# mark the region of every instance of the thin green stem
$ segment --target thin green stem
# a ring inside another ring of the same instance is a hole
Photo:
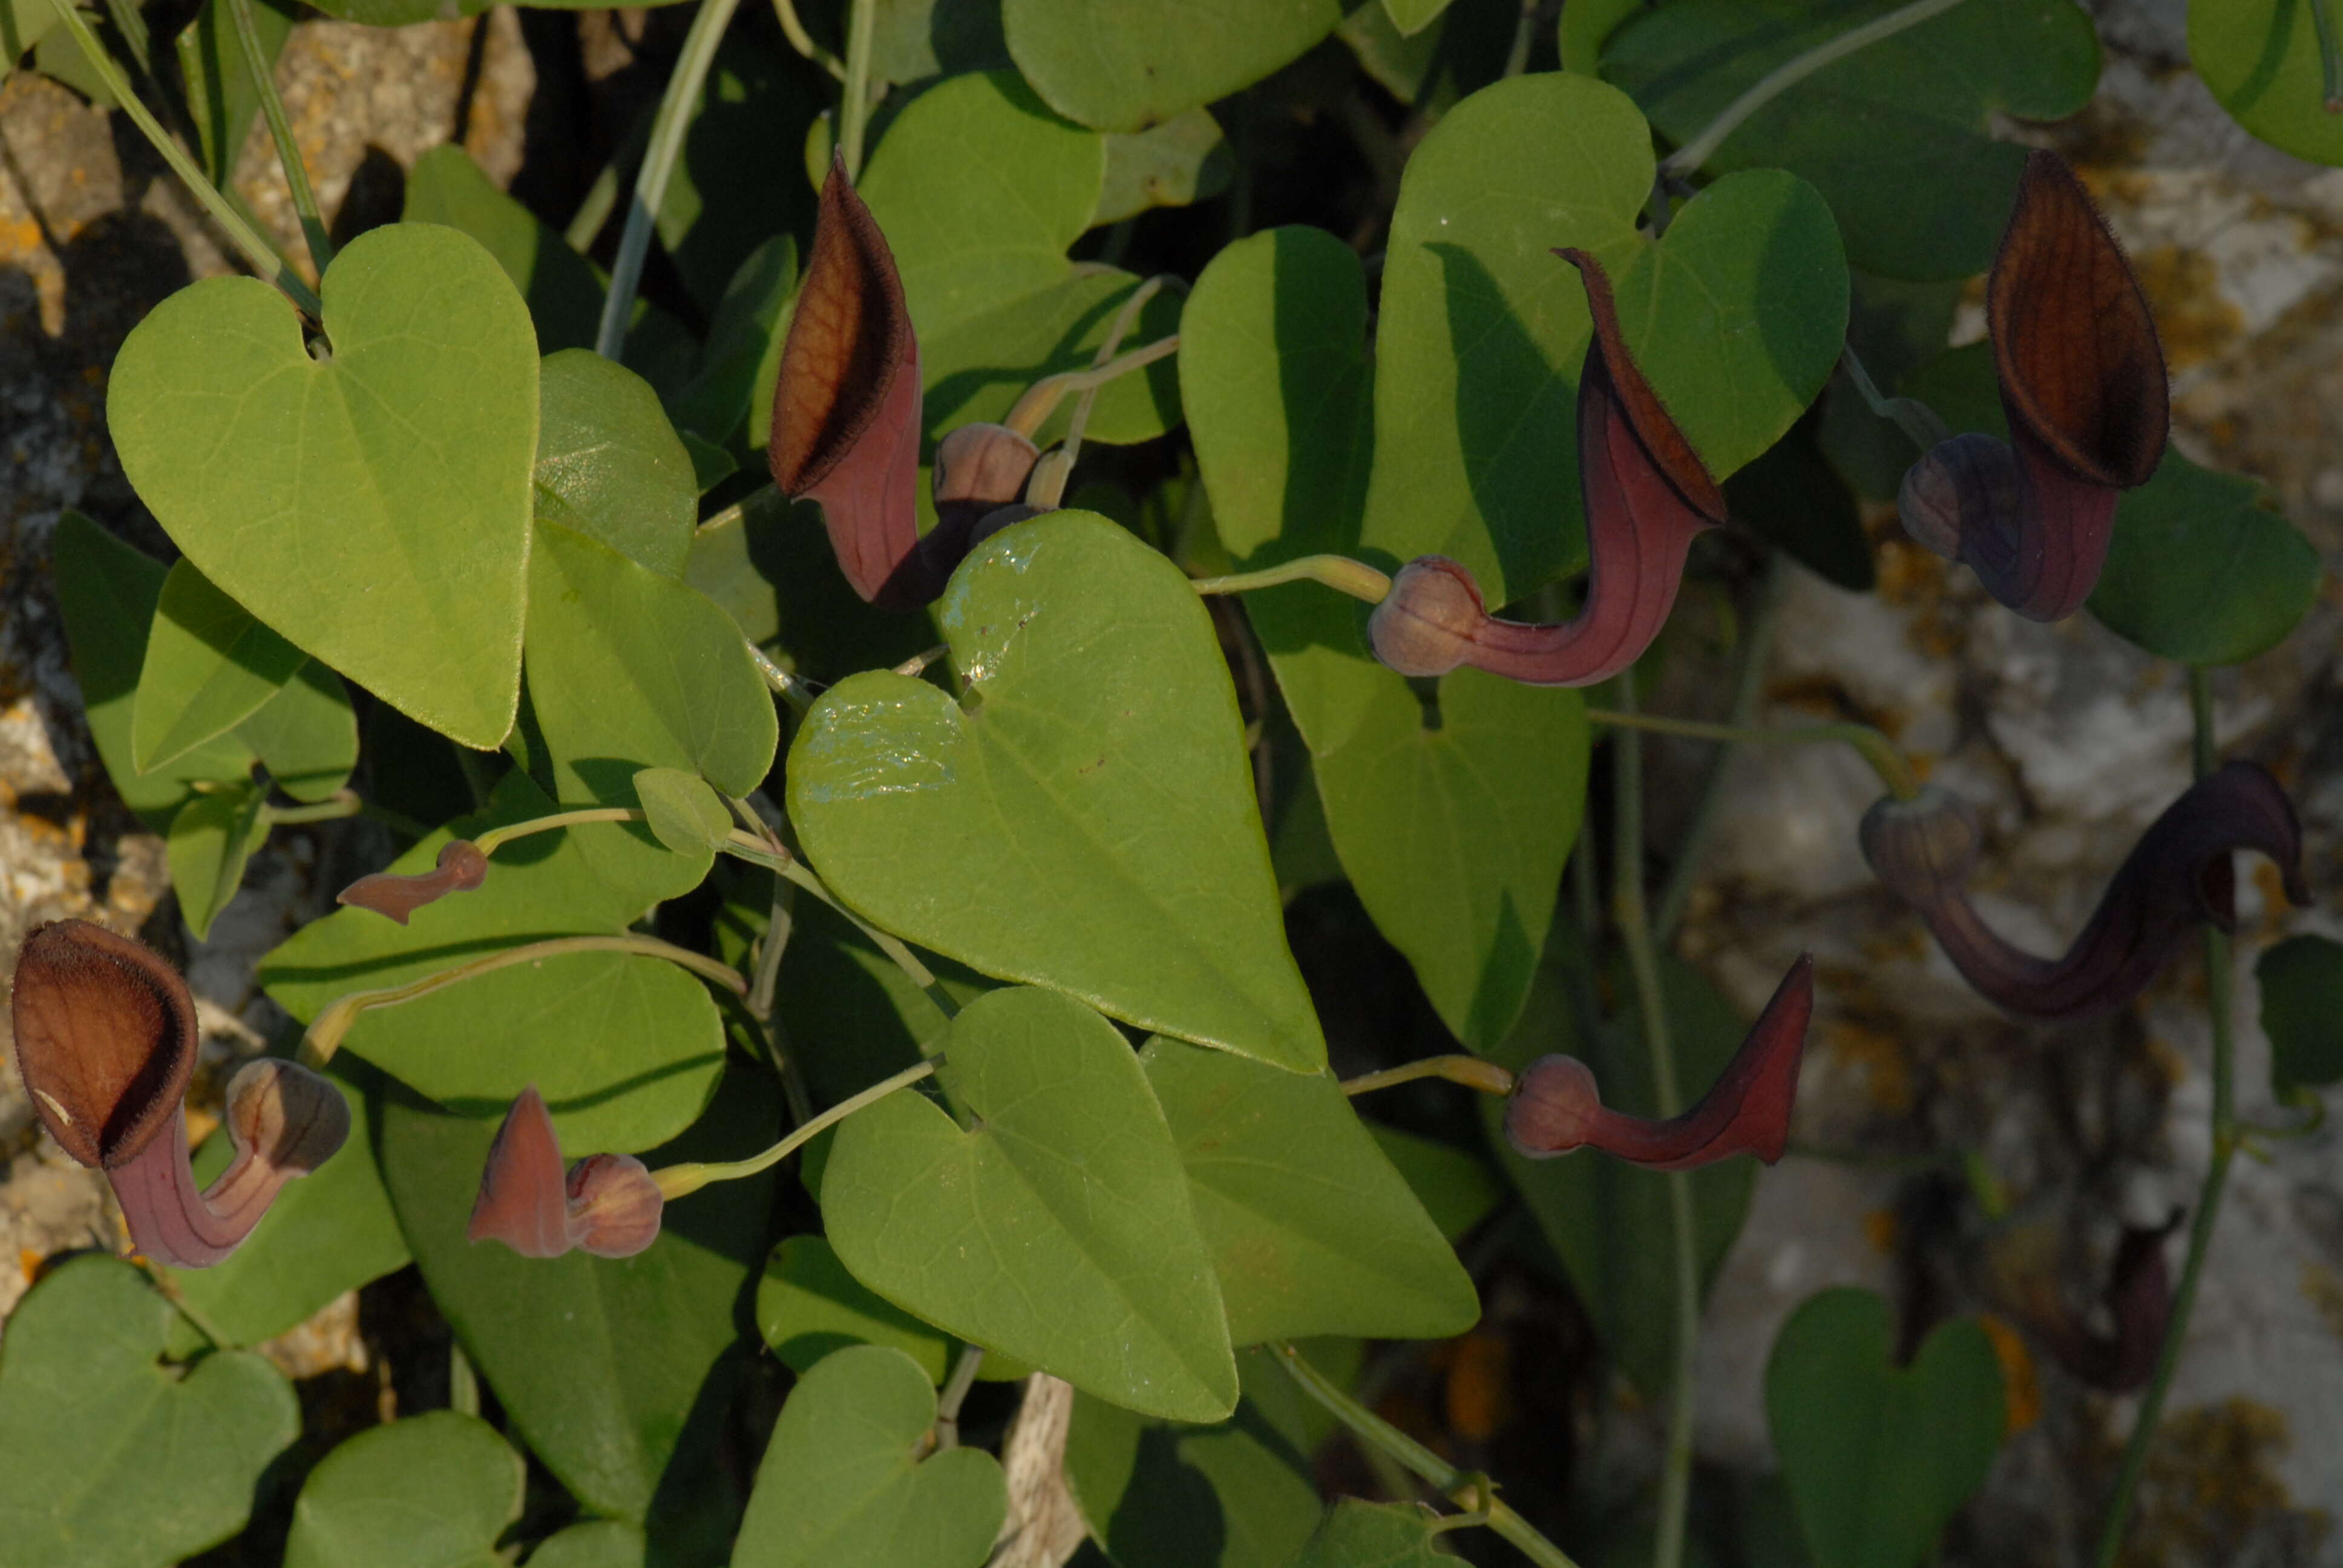
[[[1961,0],[1917,0],[1836,36],[1778,65],[1728,105],[1708,126],[1664,160],[1660,166],[1662,176],[1687,174],[1700,167],[1741,125],[1775,98],[1806,77],[1850,54],[1948,11]]]
[[[2322,108],[2328,114],[2343,113],[2343,49],[2338,49],[2337,32],[2329,8],[2332,0],[2308,0],[2321,64],[2323,98]]]
[[[281,291],[313,321],[322,319],[322,306],[318,297],[258,231],[246,222],[139,99],[75,8],[72,0],[49,0],[53,9],[96,75],[142,133],[261,277]]]
[[[1632,972],[1644,1042],[1651,1060],[1656,1114],[1663,1119],[1677,1115],[1683,1103],[1643,886],[1643,849],[1641,738],[1635,728],[1625,728],[1613,740],[1614,846],[1613,914]],[[1668,1437],[1662,1472],[1654,1568],[1680,1568],[1684,1544],[1693,1452],[1695,1362],[1700,1322],[1699,1288],[1691,1176],[1681,1171],[1667,1173],[1676,1305],[1674,1367]],[[1636,698],[1633,666],[1614,682],[1623,717],[1634,717]]]
[[[1515,1546],[1539,1568],[1576,1568],[1574,1562],[1502,1501],[1489,1495],[1485,1478],[1462,1472],[1359,1403],[1309,1363],[1291,1342],[1273,1342],[1269,1347],[1302,1391],[1335,1417],[1367,1446],[1397,1461],[1459,1506],[1475,1510],[1486,1505],[1488,1527]]]
[[[2204,932],[2203,948],[2207,984],[2212,1059],[2211,1157],[2191,1221],[2187,1251],[2153,1374],[2142,1398],[2125,1452],[2096,1560],[2099,1568],[2113,1568],[2122,1547],[2126,1527],[2184,1343],[2215,1230],[2229,1169],[2238,1147],[2240,1132],[2235,1109],[2232,968],[2230,937],[2208,922]],[[2203,667],[2189,668],[2193,772],[2201,780],[2217,766],[2210,671]]]
[[[324,801],[292,807],[265,806],[264,810],[267,821],[273,825],[292,825],[343,819],[361,814],[365,809],[365,804],[354,790],[344,789]]]
[[[1735,740],[1723,741],[1708,766],[1693,818],[1681,835],[1676,854],[1654,917],[1654,937],[1664,948],[1673,940],[1690,900],[1708,840],[1712,837],[1722,803],[1724,780],[1731,764]],[[1764,689],[1765,669],[1788,581],[1786,557],[1778,550],[1769,553],[1743,639],[1742,662],[1725,723],[1732,728],[1750,728]]]
[[[948,1019],[957,1016],[959,1006],[932,973],[897,937],[866,922],[840,902],[808,866],[784,849],[778,849],[749,832],[735,830],[725,847],[726,852],[745,860],[771,869],[809,892],[850,921],[924,992]]]
[[[294,133],[252,15],[252,0],[227,0],[228,14],[274,145],[314,267],[322,278],[333,257],[333,248]]]
[[[840,144],[849,180],[858,179],[862,166],[864,143],[870,105],[870,64],[876,28],[876,0],[851,0],[841,104]]]
[[[1872,727],[1852,723],[1785,727],[1741,726],[1649,716],[1622,711],[1590,709],[1585,712],[1588,722],[1600,726],[1682,736],[1695,739],[1742,742],[1801,744],[1840,743],[1855,749],[1897,799],[1915,799],[1921,789],[1918,776],[1910,760],[1888,737]]]
[[[1950,437],[1949,427],[1931,407],[1915,398],[1883,395],[1851,343],[1842,347],[1841,364],[1874,416],[1895,422],[1915,446],[1925,453]]]
[[[107,15],[142,75],[152,80],[151,35],[136,0],[106,0]]]
[[[1517,23],[1502,75],[1503,78],[1509,79],[1522,75],[1525,69],[1533,41],[1539,5],[1538,0],[1521,0]]]
[[[480,1409],[479,1388],[475,1370],[458,1342],[451,1338],[449,1349],[450,1409],[458,1413],[477,1417]]]
[[[642,166],[638,173],[597,336],[596,352],[614,361],[619,357],[659,211],[712,61],[739,0],[701,0],[656,114]]]
[[[1344,1095],[1353,1097],[1425,1078],[1441,1078],[1485,1093],[1501,1096],[1510,1094],[1513,1087],[1513,1074],[1497,1064],[1472,1055],[1453,1054],[1424,1059],[1342,1081],[1341,1084]]]
[[[1242,593],[1304,580],[1318,582],[1372,605],[1379,603],[1389,595],[1392,581],[1387,575],[1364,563],[1337,555],[1311,555],[1252,572],[1193,579],[1192,585],[1200,595]]]
[[[773,0],[776,15],[788,42],[803,57],[814,63],[837,80],[843,83],[848,75],[845,65],[833,52],[820,46],[811,38],[796,12],[792,0]]]
[[[968,1343],[963,1348],[946,1383],[939,1393],[935,1428],[939,1451],[957,1447],[959,1440],[958,1415],[982,1364],[985,1353],[983,1347]]]
[[[1177,352],[1181,338],[1174,334],[1088,369],[1058,373],[1035,382],[1021,397],[1002,423],[1031,439],[1068,393],[1086,393]]]
[[[1118,363],[1125,372],[1176,350],[1179,340],[1176,333],[1118,362],[1115,357],[1146,303],[1161,290],[1166,278],[1161,275],[1148,277],[1126,297],[1095,356],[1091,374],[1097,378],[1082,386],[1069,423],[1067,432],[1048,469],[1051,480],[1040,480],[1043,467],[1037,464],[1036,479],[1046,490],[1029,486],[1028,503],[1049,509],[1058,506],[1081,447],[1101,387],[1112,378],[1102,374]]]
[[[817,694],[813,688],[795,674],[781,668],[752,642],[744,638],[743,641],[759,673],[771,690],[783,699],[796,712],[802,714],[809,710]]]
[[[647,820],[644,811],[622,808],[588,808],[558,812],[496,828],[481,834],[472,841],[484,856],[492,855],[498,848],[519,839],[575,825]]]
[[[782,1083],[793,1122],[801,1124],[814,1115],[810,1095],[800,1068],[788,1046],[785,1030],[774,1012],[779,968],[793,930],[793,884],[776,874],[767,922],[745,1006],[757,1022]]]
[[[669,1167],[651,1173],[666,1199],[671,1201],[713,1182],[753,1177],[779,1163],[820,1133],[867,1106],[934,1072],[939,1060],[930,1058],[850,1097],[799,1126],[762,1153],[740,1161],[696,1163]]]
[[[615,935],[566,937],[506,949],[398,985],[343,994],[318,1014],[303,1037],[298,1056],[305,1065],[318,1067],[330,1060],[358,1016],[366,1010],[398,1005],[497,970],[574,953],[604,952],[631,953],[667,960],[712,980],[736,995],[745,994],[747,984],[737,971],[709,956],[648,937],[627,933]]]

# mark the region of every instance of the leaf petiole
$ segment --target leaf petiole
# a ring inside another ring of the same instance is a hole
[[[1379,604],[1390,594],[1390,576],[1366,564],[1340,555],[1310,555],[1252,572],[1192,579],[1192,588],[1203,596],[1248,592],[1304,580],[1319,582],[1368,604]]]
[[[695,1191],[710,1183],[752,1177],[779,1163],[818,1134],[869,1105],[934,1072],[939,1060],[931,1058],[860,1091],[801,1125],[763,1152],[740,1161],[683,1164],[651,1172],[665,1199],[670,1201]]]
[[[484,856],[492,855],[498,847],[525,837],[588,823],[645,821],[645,813],[639,809],[622,808],[588,808],[558,812],[488,829],[471,840]]]
[[[315,268],[321,277],[332,260],[333,247],[287,115],[279,94],[252,14],[252,0],[226,0],[229,17],[275,146],[276,151]]]
[[[1910,759],[1885,735],[1873,727],[1852,723],[1780,727],[1719,724],[1589,708],[1584,716],[1594,725],[1723,741],[1765,743],[1841,743],[1855,749],[1897,800],[1912,800],[1920,793],[1920,779]]]
[[[862,920],[839,901],[807,865],[787,850],[746,831],[736,829],[724,848],[726,853],[772,870],[808,891],[849,920],[920,988],[948,1019],[956,1016],[960,1008],[936,978],[899,939]]]
[[[1346,1096],[1354,1097],[1405,1082],[1429,1078],[1440,1078],[1482,1092],[1501,1096],[1512,1093],[1514,1075],[1500,1065],[1472,1055],[1452,1054],[1421,1060],[1389,1069],[1342,1081],[1340,1086]]]

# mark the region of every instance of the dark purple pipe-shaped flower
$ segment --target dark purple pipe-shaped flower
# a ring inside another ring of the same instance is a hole
[[[2271,774],[2255,763],[2234,759],[2193,785],[2157,819],[2117,871],[2088,923],[2062,957],[2046,960],[2015,948],[1986,927],[1966,898],[1966,880],[1981,846],[1976,814],[1961,798],[1933,785],[1909,802],[1883,798],[1867,811],[1859,829],[1864,854],[1881,881],[1917,908],[1948,958],[1978,992],[2012,1014],[2048,1020],[2072,1020],[2115,1011],[2136,999],[2200,921],[2235,929],[2232,850],[2258,849],[2278,866],[2288,897],[2298,906],[2310,902],[2300,863],[2300,829],[2291,802]]]
[[[367,909],[406,926],[413,911],[453,892],[475,890],[485,882],[488,860],[474,842],[456,839],[442,847],[432,872],[413,874],[373,873],[359,879],[337,894],[337,903]]]
[[[351,1124],[347,1103],[334,1085],[297,1064],[265,1058],[245,1065],[228,1085],[226,1123],[236,1158],[211,1187],[198,1189],[190,1164],[183,1101],[196,1060],[195,1004],[181,976],[145,947],[89,922],[75,920],[42,925],[25,941],[15,979],[12,1012],[20,1070],[45,1126],[69,1156],[106,1171],[139,1251],[155,1261],[183,1268],[210,1267],[228,1256],[256,1224],[286,1181],[315,1170],[342,1147]]]
[[[2100,1332],[2071,1311],[2056,1310],[2026,1314],[2025,1324],[2066,1369],[2089,1385],[2114,1392],[2133,1392],[2146,1386],[2152,1375],[2169,1322],[2173,1290],[2164,1257],[2164,1241],[2181,1221],[2182,1212],[2176,1209],[2163,1225],[2155,1228],[2124,1227],[2103,1297],[2113,1326],[2112,1332]]]
[[[577,1248],[605,1258],[626,1258],[646,1250],[659,1233],[665,1195],[641,1161],[628,1155],[593,1155],[564,1172],[556,1131],[545,1101],[532,1084],[516,1100],[492,1144],[466,1235],[470,1242],[497,1239],[527,1258],[552,1258]]]
[[[1581,250],[1555,252],[1580,269],[1594,327],[1580,378],[1577,416],[1581,483],[1590,556],[1587,595],[1580,613],[1568,623],[1532,625],[1492,618],[1470,573],[1447,557],[1423,557],[1403,566],[1370,619],[1370,640],[1380,661],[1408,676],[1439,676],[1465,665],[1529,684],[1580,687],[1605,680],[1634,662],[1656,636],[1674,605],[1687,550],[1697,533],[1725,519],[1725,502],[1717,485],[1627,352],[1607,276],[1597,259]]]
[[[2051,622],[2073,614],[2091,593],[2105,560],[2119,492],[2147,481],[2165,449],[2169,418],[2167,370],[2147,301],[2117,242],[2075,176],[2055,154],[2037,150],[2031,154],[1986,287],[1988,328],[2011,443],[1974,432],[1941,443],[1907,471],[1898,499],[1904,526],[1915,539],[1940,555],[1967,563],[1995,598],[2030,618]]]
[[[1718,1081],[1694,1106],[1674,1118],[1655,1121],[1604,1108],[1591,1070],[1579,1060],[1560,1054],[1540,1058],[1520,1075],[1505,1115],[1504,1132],[1513,1150],[1531,1158],[1547,1158],[1587,1146],[1648,1168],[1665,1171],[1688,1170],[1745,1152],[1773,1164],[1785,1150],[1814,997],[1812,957],[1805,954],[1790,970]]]

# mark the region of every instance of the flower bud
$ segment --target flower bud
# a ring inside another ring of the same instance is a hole
[[[631,1256],[647,1249],[659,1234],[664,1201],[660,1189],[641,1161],[629,1155],[599,1154],[582,1161],[569,1171],[566,1183],[569,1232],[576,1245],[595,1255],[613,1259]]]
[[[1447,674],[1469,660],[1475,632],[1489,620],[1480,591],[1464,568],[1445,557],[1425,556],[1406,563],[1393,578],[1390,592],[1369,617],[1369,638],[1377,659],[1402,675],[1413,677],[1435,677]]]
[[[1882,883],[1915,905],[1928,905],[1959,893],[1979,854],[1981,830],[1976,813],[1965,799],[1942,787],[1930,785],[1910,801],[1884,797],[1867,810],[1859,827],[1859,843],[1866,860]]]
[[[1536,1159],[1573,1151],[1592,1141],[1603,1108],[1594,1074],[1584,1062],[1567,1055],[1551,1054],[1539,1058],[1519,1075],[1503,1120],[1503,1133],[1513,1149]]]
[[[940,518],[946,516],[948,507],[968,506],[979,516],[1020,499],[1040,455],[1037,447],[1028,437],[1004,425],[981,423],[960,427],[945,436],[935,447],[930,490]]]
[[[352,1121],[347,1100],[331,1082],[295,1062],[262,1057],[243,1065],[231,1080],[226,1096],[226,1121],[234,1144],[273,1170],[294,1175],[311,1173],[339,1151],[348,1136]]]
[[[413,874],[373,873],[350,884],[337,896],[337,903],[371,910],[405,926],[414,910],[454,892],[475,890],[484,883],[488,867],[488,859],[476,844],[461,839],[451,840],[440,849],[435,871]]]
[[[1960,559],[1965,540],[1997,538],[1993,519],[2015,517],[2020,508],[2019,477],[2015,456],[2006,444],[1982,432],[1968,432],[1938,444],[1906,471],[1897,498],[1899,518],[1906,534],[1924,548],[1946,559]]]

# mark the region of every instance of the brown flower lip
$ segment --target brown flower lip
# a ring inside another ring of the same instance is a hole
[[[1652,1170],[1689,1170],[1746,1151],[1770,1165],[1785,1149],[1805,1040],[1813,1010],[1813,960],[1809,953],[1793,965],[1719,1079],[1694,1106],[1673,1119],[1655,1121],[1610,1111],[1602,1105],[1593,1073],[1583,1061],[1562,1054],[1542,1057],[1520,1075],[1504,1119],[1505,1137],[1518,1153],[1541,1160],[1588,1146]]]
[[[258,1221],[286,1181],[313,1171],[340,1148],[350,1126],[347,1106],[334,1085],[294,1064],[265,1058],[246,1064],[229,1083],[226,1121],[236,1157],[211,1187],[198,1190],[190,1165],[183,1101],[196,1057],[195,1007],[182,977],[143,946],[84,920],[65,920],[36,928],[20,954],[11,1002],[20,1070],[44,1124],[69,1156],[106,1171],[139,1251],[160,1263],[189,1268],[211,1266],[229,1255]]]
[[[2011,431],[2009,445],[1974,432],[1938,445],[1907,472],[1898,503],[1907,533],[1938,554],[1967,563],[1995,598],[2030,618],[2056,621],[2074,613],[2091,593],[2105,560],[2119,491],[2147,482],[2163,453],[2169,429],[2169,384],[2152,315],[2117,242],[2076,176],[2055,154],[2032,152],[1987,284],[1987,317],[2000,396]]]
[[[1691,541],[1698,533],[1725,519],[1725,504],[1720,488],[1627,351],[1607,274],[1588,252],[1566,248],[1554,253],[1580,269],[1594,326],[1578,386],[1577,425],[1581,484],[1590,558],[1587,596],[1580,613],[1568,623],[1526,624],[1489,617],[1478,587],[1463,566],[1443,557],[1422,557],[1400,568],[1390,593],[1369,618],[1370,640],[1379,659],[1403,675],[1431,678],[1465,665],[1531,685],[1585,686],[1605,680],[1636,659],[1657,634],[1672,608]]]
[[[453,892],[475,890],[484,883],[488,867],[486,856],[469,840],[455,839],[441,847],[435,871],[414,874],[373,873],[359,879],[336,895],[338,904],[368,909],[406,926],[413,911]]]
[[[2301,834],[2292,804],[2273,776],[2255,763],[2234,759],[2190,787],[2150,825],[2115,874],[2087,924],[2061,958],[2043,959],[2015,947],[1989,930],[1968,900],[1965,882],[1981,845],[1975,812],[1958,797],[1932,785],[1911,802],[1883,799],[1867,810],[1859,832],[1865,857],[1881,881],[1916,908],[1948,958],[1978,992],[2010,1013],[2047,1020],[2073,1020],[2112,1012],[2136,999],[2201,921],[2231,930],[2235,925],[2232,850],[2258,849],[2278,864],[2288,899],[2303,907],[2311,901],[2301,867]]]
[[[515,1100],[490,1149],[466,1235],[468,1242],[498,1240],[522,1256],[545,1260],[578,1248],[604,1258],[628,1258],[647,1249],[659,1233],[665,1198],[641,1161],[630,1156],[605,1154],[589,1157],[564,1172],[556,1131],[543,1097],[531,1084]]]
[[[767,457],[776,486],[785,496],[820,500],[835,558],[860,596],[888,608],[909,608],[920,602],[912,585],[897,581],[919,547],[915,497],[922,401],[918,347],[898,271],[883,235],[835,156],[821,192],[811,254],[781,356]]]

